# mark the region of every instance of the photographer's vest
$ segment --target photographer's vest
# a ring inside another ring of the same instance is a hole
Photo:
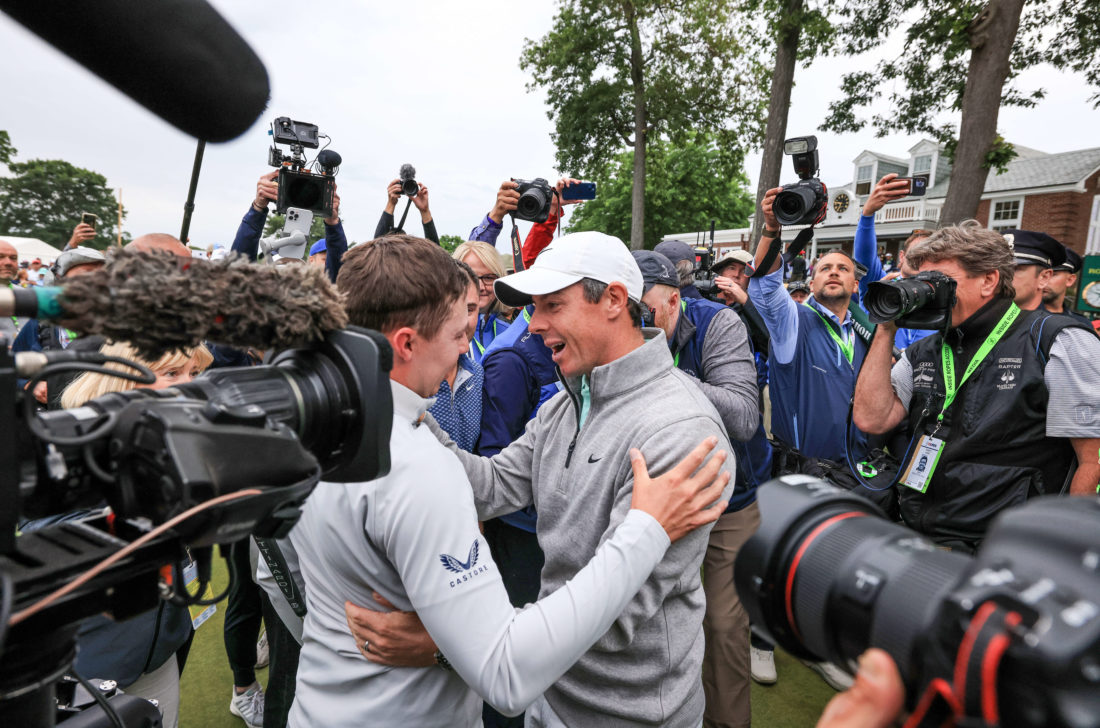
[[[902,517],[907,525],[949,546],[973,549],[983,536],[992,518],[1004,509],[1022,504],[1030,496],[1060,492],[1076,456],[1068,439],[1045,436],[1048,393],[1044,379],[1045,364],[1056,333],[1067,327],[1084,327],[1069,318],[1043,311],[1020,312],[964,382],[966,369],[998,323],[1010,314],[1011,302],[1001,301],[975,314],[982,317],[982,325],[967,333],[967,352],[961,349],[957,328],[948,333],[957,395],[944,412],[945,392],[943,336],[937,333],[913,343],[904,353],[912,365],[913,390],[908,423],[910,433],[931,434],[945,443],[924,494],[900,483],[897,487]]]
[[[681,313],[675,333],[675,341],[670,343],[675,365],[683,371],[703,382],[707,381],[703,360],[703,345],[710,325],[715,315],[728,307],[705,299],[681,299]],[[771,478],[772,450],[762,426],[762,417],[753,438],[746,443],[730,437],[730,442],[736,457],[737,471],[737,487],[731,496],[726,512],[735,512],[751,504],[756,498],[755,487]]]
[[[842,347],[838,339],[842,336],[834,322],[809,304],[796,306],[798,319],[798,337],[793,360],[782,365],[773,357],[769,359],[770,395],[773,409],[772,420],[773,436],[807,456],[844,462],[847,415],[858,374],[867,351],[867,346],[858,334],[853,336],[851,344]],[[854,458],[862,458],[866,448],[866,436],[857,430],[853,433],[855,446]]]

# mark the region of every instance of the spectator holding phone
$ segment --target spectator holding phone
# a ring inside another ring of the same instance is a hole
[[[394,215],[397,203],[402,195],[402,181],[398,179],[393,179],[387,188],[387,203],[376,227],[373,237],[378,238],[390,233],[404,234],[405,230],[396,228]],[[415,196],[410,196],[411,202],[420,212],[425,238],[439,244],[439,238],[429,206],[428,188],[423,184],[419,184],[419,190]]]
[[[879,180],[863,207],[853,244],[853,258],[869,270],[859,281],[858,296],[861,303],[871,282],[899,275],[906,277],[915,275],[916,271],[905,264],[905,253],[913,243],[927,238],[930,232],[916,229],[902,245],[895,273],[892,265],[890,271],[885,270],[877,253],[878,249],[873,217],[887,203],[904,198],[910,194],[911,179],[898,178],[896,173],[889,173]],[[912,343],[934,332],[928,330],[899,328],[895,337],[895,347],[903,350]]]
[[[584,200],[567,197],[567,186],[582,184],[580,180],[562,177],[555,185],[555,194],[552,199],[548,219],[543,223],[537,223],[532,227],[531,234],[537,229],[539,232],[534,240],[529,236],[523,246],[523,262],[525,267],[529,267],[533,263],[539,252],[548,245],[559,222],[563,205],[578,204]],[[502,228],[504,216],[516,210],[520,197],[515,181],[507,180],[501,183],[494,206],[482,221],[471,232],[468,239],[482,241],[494,246]]]

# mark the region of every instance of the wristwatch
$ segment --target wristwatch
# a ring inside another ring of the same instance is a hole
[[[453,671],[453,667],[444,654],[440,650],[436,650],[434,657],[435,661],[438,666],[447,671]]]
[[[765,237],[776,238],[780,235],[782,229],[770,229],[765,226],[763,229],[762,235]]]

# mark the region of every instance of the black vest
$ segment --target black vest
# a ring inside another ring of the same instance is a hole
[[[1049,349],[1058,330],[1079,326],[1069,318],[1042,310],[1022,312],[958,392],[936,435],[946,443],[927,491],[923,494],[901,484],[897,486],[901,515],[907,525],[948,546],[973,549],[981,539],[993,517],[1003,510],[1021,504],[1031,496],[1060,492],[1076,456],[1068,439],[1047,437],[1045,431],[1048,394],[1043,375]],[[941,349],[942,335],[936,334],[913,343],[905,352],[913,368],[913,394],[909,409],[909,432],[932,433],[945,398]],[[975,352],[1006,311],[1010,302],[999,298],[978,311],[962,326],[947,333],[955,358],[956,381],[960,380]]]

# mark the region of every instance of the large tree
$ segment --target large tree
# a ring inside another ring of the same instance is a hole
[[[787,135],[788,115],[797,62],[809,63],[820,53],[830,48],[835,34],[833,25],[828,18],[835,0],[747,0],[745,10],[747,15],[759,15],[766,20],[767,36],[774,47],[768,104],[760,169],[757,187],[757,200],[762,200],[767,190],[779,185],[783,162],[783,142]],[[752,240],[758,240],[763,222],[762,215],[755,215]]]
[[[82,244],[102,249],[117,240],[118,203],[104,176],[61,160],[30,160],[26,162],[16,162],[9,159],[7,165],[11,177],[0,177],[0,233],[38,238],[58,248],[63,248],[69,240],[74,228],[81,220],[82,213],[92,213],[98,216],[97,237]],[[6,133],[0,141],[0,149],[8,141]],[[6,148],[14,154],[9,141]]]
[[[1014,148],[997,134],[997,118],[1001,106],[1033,107],[1045,96],[1042,88],[1023,90],[1015,83],[1022,71],[1042,63],[1083,73],[1093,91],[1090,100],[1100,107],[1100,3],[1092,0],[851,0],[839,8],[843,53],[856,55],[878,47],[899,29],[904,28],[905,43],[899,55],[880,62],[874,70],[845,74],[841,86],[843,97],[832,104],[824,128],[838,132],[859,131],[868,123],[856,113],[888,92],[890,113],[872,116],[871,123],[879,137],[891,132],[929,135],[944,144],[953,163],[952,178],[940,222],[952,223],[975,215],[990,167],[1002,170],[1015,155]]]
[[[692,132],[712,133],[720,151],[717,162],[728,176],[740,173],[745,150],[758,144],[762,113],[761,68],[742,42],[743,25],[735,0],[561,0],[550,32],[537,41],[527,40],[520,65],[533,75],[529,89],[544,89],[549,104],[560,171],[595,179],[627,149],[633,149],[629,239],[632,249],[640,249],[647,237],[646,222],[647,151],[657,139],[679,142]]]
[[[713,219],[719,229],[744,226],[755,205],[743,174],[728,175],[722,171],[720,161],[721,151],[714,141],[691,135],[678,144],[662,141],[650,142],[647,167],[644,247],[653,248],[663,234],[705,229]],[[597,178],[598,197],[573,209],[568,225],[570,231],[597,230],[626,239],[631,231],[634,152],[621,152]]]

